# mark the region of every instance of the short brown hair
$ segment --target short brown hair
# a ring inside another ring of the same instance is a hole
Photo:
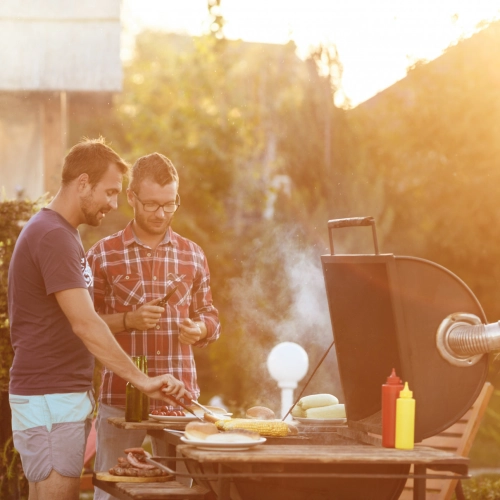
[[[119,169],[123,174],[127,174],[129,170],[129,165],[111,148],[106,143],[104,137],[100,137],[96,139],[83,138],[77,145],[73,146],[65,158],[62,171],[62,185],[65,186],[84,173],[89,174],[89,182],[91,186],[95,186],[106,172],[110,163],[116,164]]]
[[[162,186],[174,182],[179,183],[179,179],[178,174],[171,160],[162,154],[156,152],[139,158],[132,167],[131,175],[131,179],[129,187],[132,191],[137,191],[141,182],[147,178],[154,180],[157,183]]]

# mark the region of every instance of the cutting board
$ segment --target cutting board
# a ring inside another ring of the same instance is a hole
[[[113,482],[141,483],[163,482],[171,481],[175,478],[171,475],[166,476],[148,477],[140,477],[120,476],[112,475],[106,472],[95,472],[96,479],[104,481]]]

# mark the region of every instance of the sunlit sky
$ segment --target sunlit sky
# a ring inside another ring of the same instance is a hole
[[[292,39],[297,44],[299,55],[306,54],[309,48],[321,42],[336,44],[344,70],[342,83],[344,92],[354,106],[367,99],[405,76],[407,67],[421,59],[431,60],[438,56],[448,46],[464,36],[471,36],[479,22],[494,20],[500,16],[500,3],[494,0],[264,0],[221,0],[221,11],[227,23],[224,30],[226,38],[273,43],[285,43]],[[122,0],[122,17],[126,34],[130,35],[147,28],[197,35],[208,30],[207,0]]]

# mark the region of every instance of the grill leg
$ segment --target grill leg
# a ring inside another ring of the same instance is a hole
[[[457,500],[466,500],[463,490],[461,480],[458,480],[455,489],[455,493]]]

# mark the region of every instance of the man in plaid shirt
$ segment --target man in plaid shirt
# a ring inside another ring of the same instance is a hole
[[[198,245],[174,232],[170,226],[175,212],[181,204],[178,189],[179,179],[175,168],[170,160],[161,154],[154,153],[138,159],[133,168],[127,198],[134,211],[134,219],[121,231],[99,241],[86,254],[94,275],[94,302],[96,310],[107,324],[124,350],[131,356],[147,355],[149,376],[169,373],[183,382],[187,390],[197,399],[200,393],[192,347],[206,347],[220,336],[220,326],[217,309],[212,304],[209,269],[204,252]],[[120,430],[107,423],[107,417],[124,416],[126,382],[104,366],[102,377],[97,424],[97,449],[95,470],[107,470],[115,465],[125,448],[141,446],[145,436],[143,431]],[[96,488],[95,500],[113,498]],[[163,308],[157,303],[168,293],[174,291]],[[151,400],[151,410],[164,405],[161,401]],[[154,453],[159,455],[160,442],[153,441]]]

